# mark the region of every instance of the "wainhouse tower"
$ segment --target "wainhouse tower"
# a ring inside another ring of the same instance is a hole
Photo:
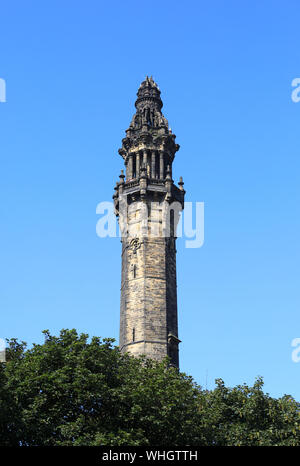
[[[157,84],[147,76],[138,89],[135,105],[136,110],[118,153],[123,157],[126,173],[126,178],[122,170],[115,188],[114,200],[115,212],[119,219],[119,224],[122,236],[122,262],[120,324],[120,337],[119,346],[121,351],[139,355],[144,354],[150,358],[161,360],[168,355],[173,366],[179,367],[179,346],[177,314],[176,255],[176,229],[180,211],[184,205],[184,192],[182,177],[176,187],[172,178],[172,166],[175,155],[179,148],[175,141],[176,136],[172,132],[161,110],[163,105]]]

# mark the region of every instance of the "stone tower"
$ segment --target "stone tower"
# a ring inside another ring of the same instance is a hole
[[[177,308],[176,261],[176,229],[179,216],[184,204],[184,192],[182,177],[176,187],[172,178],[172,165],[175,154],[179,147],[165,117],[161,111],[163,105],[157,84],[147,76],[138,89],[135,105],[136,110],[118,153],[123,157],[126,170],[126,179],[122,169],[119,182],[116,183],[114,198],[115,212],[119,219],[122,240],[122,266],[120,322],[120,337],[119,346],[121,351],[139,355],[143,354],[152,359],[161,360],[168,355],[173,365],[179,368]]]

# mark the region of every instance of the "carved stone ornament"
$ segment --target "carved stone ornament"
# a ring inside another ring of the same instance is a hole
[[[141,246],[141,241],[140,243],[139,238],[133,238],[130,242],[129,246],[128,244],[128,249],[131,249],[133,252],[133,254],[136,254],[137,248],[138,250]]]

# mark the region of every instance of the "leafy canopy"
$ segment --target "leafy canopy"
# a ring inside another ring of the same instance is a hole
[[[169,366],[168,360],[159,363],[142,357],[134,358],[128,355],[121,355],[113,340],[94,337],[89,341],[88,334],[79,334],[74,330],[61,330],[58,338],[44,330],[45,342],[28,349],[25,343],[13,339],[8,342],[7,363],[0,363],[0,445],[38,445],[43,446],[66,445],[175,445],[300,445],[300,419],[299,404],[290,395],[275,399],[264,393],[262,379],[258,378],[252,387],[242,385],[228,389],[222,380],[217,380],[215,389],[211,391],[201,389],[191,377]]]

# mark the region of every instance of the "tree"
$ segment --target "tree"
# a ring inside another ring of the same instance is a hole
[[[278,399],[273,398],[263,392],[263,379],[258,377],[252,388],[246,385],[240,385],[231,389],[226,387],[221,379],[216,380],[217,387],[214,391],[201,392],[199,405],[202,413],[202,422],[206,427],[206,437],[208,444],[215,445],[250,446],[261,445],[276,446],[295,446],[300,444],[300,405],[291,397],[286,395]]]
[[[78,335],[75,330],[62,330],[57,338],[45,330],[45,343],[28,349],[23,341],[10,340],[7,351],[7,362],[0,367],[0,445],[172,445],[176,446],[195,445],[296,445],[300,443],[299,424],[299,405],[289,395],[277,400],[264,393],[262,380],[258,378],[253,387],[242,385],[229,390],[220,379],[213,391],[202,390],[191,377],[169,366],[168,360],[159,363],[148,359],[122,355],[114,344],[114,340],[93,337],[90,342],[87,334]]]

